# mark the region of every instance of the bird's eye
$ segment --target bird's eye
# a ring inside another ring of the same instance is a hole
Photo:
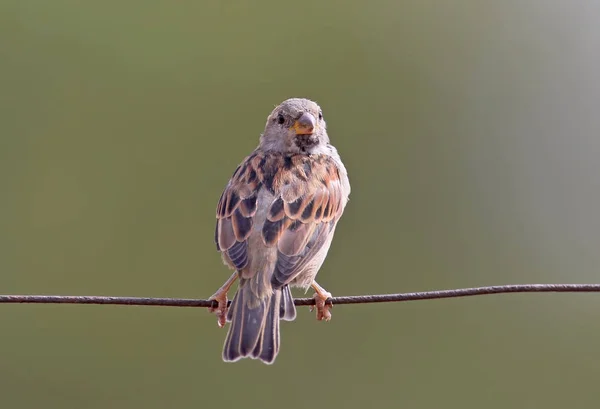
[[[277,122],[280,124],[283,124],[285,121],[285,119],[283,115],[281,114],[279,114],[277,118]]]
[[[321,120],[323,119],[323,115],[321,111],[320,110],[318,116],[320,121]]]

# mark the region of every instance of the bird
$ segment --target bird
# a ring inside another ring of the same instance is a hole
[[[291,98],[282,102],[269,115],[257,148],[237,167],[219,199],[216,212],[215,244],[225,264],[236,271],[210,299],[216,301],[217,306],[209,309],[216,315],[220,327],[230,322],[222,353],[223,360],[230,363],[248,357],[270,364],[274,362],[280,347],[279,320],[295,320],[296,312],[290,287],[313,288],[317,319],[327,321],[331,318],[330,305],[325,301],[332,296],[314,280],[328,253],[337,224],[348,202],[350,187],[347,171],[336,149],[330,142],[322,110],[316,102],[302,98]],[[238,288],[229,308],[227,292],[238,279]]]

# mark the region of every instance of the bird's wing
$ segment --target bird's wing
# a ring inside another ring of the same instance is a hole
[[[266,218],[262,226],[261,235],[264,245],[277,248],[277,261],[271,280],[272,284],[277,288],[290,282],[315,255],[323,246],[342,213],[347,199],[341,172],[334,159],[326,155],[288,155],[277,153],[257,151],[246,159],[236,170],[220,199],[217,208],[217,223],[215,235],[218,250],[226,253],[233,266],[239,271],[248,264],[248,239],[251,233],[258,206],[267,206]],[[257,203],[259,189],[267,189],[273,198],[271,203]]]

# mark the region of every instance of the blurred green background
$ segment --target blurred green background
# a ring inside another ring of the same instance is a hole
[[[323,1],[285,2],[0,0],[0,294],[35,294],[209,297],[229,275],[213,245],[215,203],[236,165],[256,146],[268,112],[282,100],[297,95],[317,100],[324,109],[331,137],[348,167],[354,192],[318,281],[335,295],[415,291],[510,283],[598,282],[600,258],[600,78],[599,1]],[[600,297],[587,294],[524,294],[396,304],[337,306],[330,323],[320,323],[303,307],[295,323],[282,325],[282,350],[274,367],[247,360],[227,365],[219,358],[225,333],[203,309],[96,306],[0,305],[0,406],[8,408],[163,408],[167,407],[328,408],[398,407],[407,408],[580,408],[597,406],[600,359]]]

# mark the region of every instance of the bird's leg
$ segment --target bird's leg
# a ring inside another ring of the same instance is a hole
[[[315,303],[317,320],[322,320],[329,321],[331,318],[330,308],[332,307],[332,304],[326,304],[326,300],[332,297],[332,294],[328,292],[315,281],[311,285],[316,292],[313,297],[315,299]],[[314,309],[311,307],[311,311]]]
[[[228,301],[227,294],[230,288],[234,283],[238,277],[238,273],[234,272],[231,276],[217,291],[217,292],[210,297],[209,300],[214,300],[218,302],[218,307],[209,307],[209,312],[216,314],[218,321],[219,327],[223,327],[226,322],[227,313],[228,309]]]

